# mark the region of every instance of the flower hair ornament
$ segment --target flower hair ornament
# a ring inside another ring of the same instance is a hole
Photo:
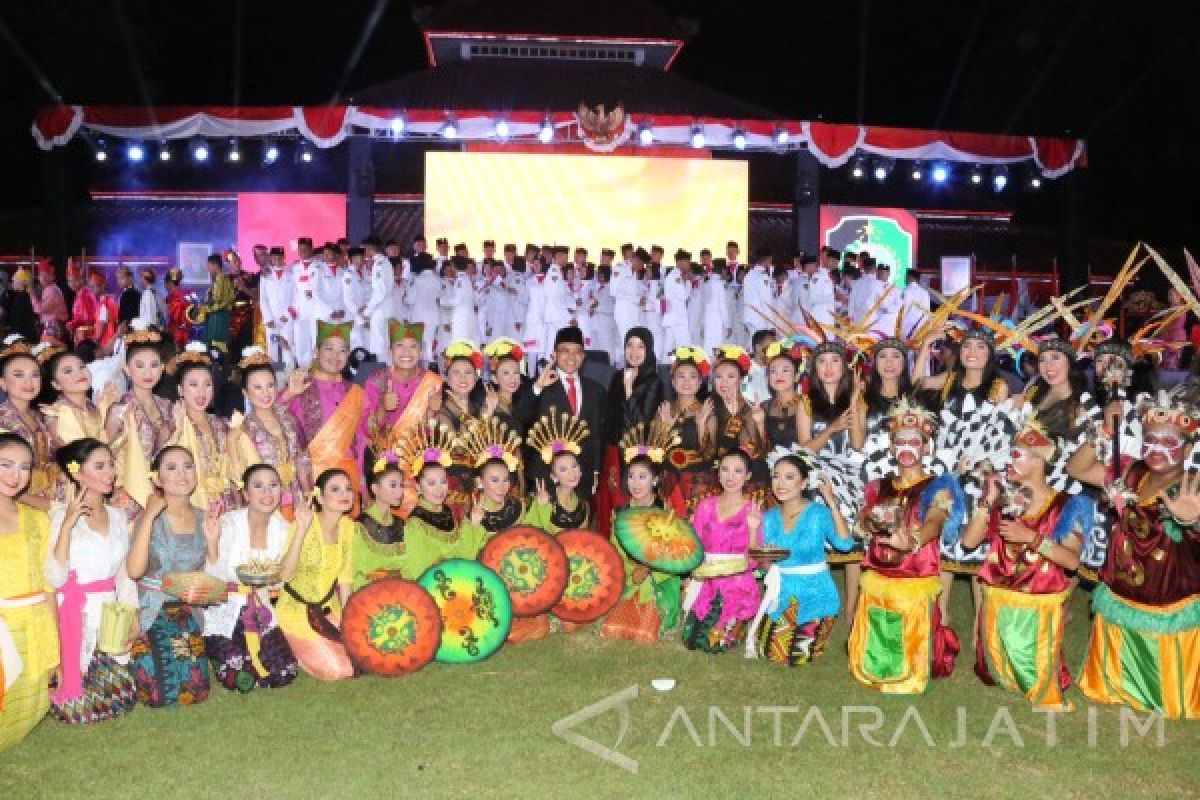
[[[67,470],[70,475],[75,476],[80,472],[81,466],[78,461],[72,461],[67,464]]]
[[[627,465],[637,457],[647,457],[653,464],[662,465],[669,450],[679,446],[681,441],[679,436],[672,426],[663,425],[658,419],[648,424],[644,422],[637,423],[622,436],[618,444],[618,451],[623,462]]]
[[[454,463],[452,453],[458,443],[456,436],[446,425],[430,420],[424,425],[417,425],[410,429],[397,445],[396,454],[400,468],[407,476],[415,479],[426,466],[436,464],[448,468]]]
[[[507,358],[511,358],[518,364],[521,374],[525,374],[525,354],[521,345],[516,340],[506,337],[502,337],[494,340],[486,345],[483,349],[483,353],[490,360],[490,369],[494,372],[501,361]]]
[[[564,412],[556,416],[552,413],[542,417],[532,426],[527,435],[526,440],[530,447],[537,452],[545,464],[551,464],[555,456],[565,453],[580,455],[582,442],[587,438],[589,430],[585,421]]]
[[[238,368],[243,371],[251,367],[262,366],[266,366],[270,367],[272,363],[266,351],[260,346],[255,345],[248,347],[242,349],[242,357],[238,364]]]
[[[194,341],[188,343],[185,349],[174,357],[170,363],[168,372],[175,375],[183,365],[191,363],[212,366],[212,360],[204,343]]]
[[[25,338],[19,334],[14,333],[6,336],[3,340],[0,349],[0,357],[22,354],[32,354],[32,348]]]
[[[745,349],[735,344],[723,344],[713,349],[713,359],[716,364],[724,362],[734,363],[743,375],[749,374],[752,364],[751,356]]]
[[[161,334],[150,325],[147,321],[140,319],[135,319],[130,324],[130,329],[124,336],[125,345],[146,343],[151,344],[156,344],[161,343],[162,339]]]
[[[477,371],[481,371],[483,367],[483,355],[473,342],[464,339],[453,342],[447,347],[443,354],[444,360],[448,366],[453,360],[460,359],[468,360],[474,366]]]
[[[380,456],[376,458],[372,465],[372,473],[377,476],[384,471],[390,466],[399,466],[400,462],[399,457],[395,450],[384,450]]]
[[[681,345],[673,350],[670,355],[672,367],[689,364],[697,368],[702,378],[708,378],[712,367],[702,348],[688,345]]]
[[[510,429],[505,422],[495,416],[491,416],[470,427],[463,437],[463,446],[469,462],[474,468],[479,469],[489,462],[495,460],[503,462],[510,472],[516,472],[521,465],[520,456],[521,441],[518,435]]]
[[[785,357],[791,360],[800,371],[806,366],[808,358],[815,343],[812,339],[807,339],[800,334],[787,336],[768,345],[765,352],[765,357],[768,363],[778,357]]]

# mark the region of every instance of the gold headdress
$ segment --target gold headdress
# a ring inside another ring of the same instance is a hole
[[[645,457],[657,465],[664,463],[667,451],[680,445],[680,437],[673,427],[665,425],[657,419],[648,424],[643,422],[638,423],[626,432],[619,441],[618,450],[624,463],[628,464],[637,457]]]
[[[512,473],[520,468],[520,453],[521,441],[518,435],[496,416],[491,416],[469,427],[468,431],[464,434],[462,444],[470,464],[478,470],[491,460],[501,460]]]
[[[238,368],[243,371],[251,367],[260,366],[272,367],[272,363],[268,355],[262,347],[256,345],[248,347],[242,349],[242,357],[238,364]]]
[[[5,337],[0,348],[0,358],[3,358],[15,355],[32,354],[32,350],[28,341],[22,335],[13,333]]]
[[[395,450],[402,471],[410,478],[415,478],[427,465],[434,464],[449,468],[453,463],[452,452],[458,444],[457,438],[448,427],[430,419],[426,424],[412,426],[398,443]]]
[[[124,336],[125,345],[146,343],[153,344],[158,344],[162,342],[162,337],[160,333],[143,320],[136,319],[131,322],[131,328]]]
[[[889,431],[893,434],[901,430],[918,430],[924,437],[929,438],[937,431],[937,419],[931,411],[913,402],[907,397],[902,397],[892,408],[887,416],[886,425]]]
[[[585,421],[564,412],[556,416],[552,413],[542,417],[534,424],[527,434],[526,441],[539,455],[547,465],[551,464],[555,456],[564,453],[580,454],[582,442],[587,438],[589,429]]]
[[[211,367],[212,361],[203,342],[189,342],[184,350],[175,356],[170,363],[168,370],[171,374],[176,374],[183,365],[191,363],[200,364],[207,367]]]
[[[66,348],[60,345],[44,342],[40,342],[31,349],[31,352],[37,361],[39,365],[44,367],[52,359],[59,354],[67,352]]]

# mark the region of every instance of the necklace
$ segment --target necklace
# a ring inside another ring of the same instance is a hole
[[[272,416],[278,429],[274,432],[266,423],[266,416],[261,416],[256,409],[255,415],[259,420],[272,446],[277,463],[277,469],[281,483],[286,488],[292,485],[296,477],[296,471],[290,448],[280,418]]]

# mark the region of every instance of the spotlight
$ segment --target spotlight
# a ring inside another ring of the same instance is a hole
[[[1000,166],[993,169],[992,182],[994,191],[1001,192],[1006,188],[1008,181],[1008,175],[1007,168]]]
[[[301,148],[299,156],[301,162],[306,163],[311,163],[314,159],[314,155],[313,151],[309,145],[305,144]]]
[[[509,125],[506,120],[500,119],[495,123],[494,130],[496,137],[501,138],[507,138],[510,132]]]
[[[923,176],[923,171],[919,163],[914,163],[911,171],[910,176],[913,181],[920,181]]]
[[[390,125],[390,129],[393,136],[401,136],[405,132],[406,124],[403,117],[396,117],[391,120]]]
[[[263,152],[263,162],[266,164],[273,164],[278,160],[280,153],[278,146],[269,142],[265,146]]]
[[[695,149],[702,149],[705,145],[705,135],[702,126],[697,125],[693,128],[690,139],[691,147]]]
[[[207,143],[202,140],[198,140],[193,143],[191,150],[194,161],[201,162],[207,162],[209,155],[209,149]]]
[[[96,144],[95,160],[102,163],[107,161],[108,156],[104,140],[98,140]]]
[[[948,181],[950,174],[950,170],[944,165],[940,164],[933,167],[931,175],[933,181],[938,184],[942,184]]]
[[[230,147],[227,153],[227,158],[230,163],[239,163],[241,159],[240,147],[235,139],[230,139]]]
[[[775,131],[775,141],[778,146],[786,145],[790,137],[789,131],[781,127]]]
[[[890,160],[885,159],[876,162],[873,172],[873,176],[877,182],[885,182],[891,173],[894,165]]]
[[[138,163],[142,162],[145,156],[145,150],[142,144],[135,142],[127,145],[126,150],[127,159],[132,163]]]
[[[983,181],[983,176],[981,168],[980,169],[977,165],[972,171],[970,175],[970,180],[973,185],[980,185]]]
[[[452,119],[446,121],[442,128],[441,133],[442,137],[448,140],[456,140],[458,133],[456,125]]]
[[[538,135],[538,139],[544,144],[549,144],[555,138],[555,130],[549,118],[546,118],[543,122]]]
[[[168,145],[164,142],[159,145],[158,157],[161,162],[168,162],[171,160],[172,154]]]
[[[865,173],[865,166],[862,158],[856,158],[852,165],[851,174],[853,178],[860,179],[864,177]]]
[[[1035,176],[1031,178],[1029,185],[1033,189],[1040,189],[1042,185],[1042,181],[1040,177]]]
[[[747,144],[745,132],[739,129],[736,129],[733,135],[733,143],[735,148],[740,151],[745,149]]]
[[[652,128],[648,124],[644,124],[639,127],[638,134],[640,144],[647,147],[653,144],[654,136]]]

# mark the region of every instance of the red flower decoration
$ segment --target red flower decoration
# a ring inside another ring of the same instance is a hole
[[[708,377],[710,373],[710,366],[707,362],[701,361],[696,365],[699,372],[702,377]]]
[[[672,450],[668,456],[668,460],[672,466],[682,469],[687,466],[688,458],[686,453],[680,450]]]
[[[748,373],[751,369],[752,363],[750,357],[744,353],[738,358],[738,364],[743,371]]]
[[[519,345],[514,344],[511,349],[511,355],[518,361],[524,360],[524,353],[522,349]]]
[[[469,359],[474,366],[477,370],[481,370],[483,366],[483,357],[481,353],[477,352],[474,352],[470,355]]]

